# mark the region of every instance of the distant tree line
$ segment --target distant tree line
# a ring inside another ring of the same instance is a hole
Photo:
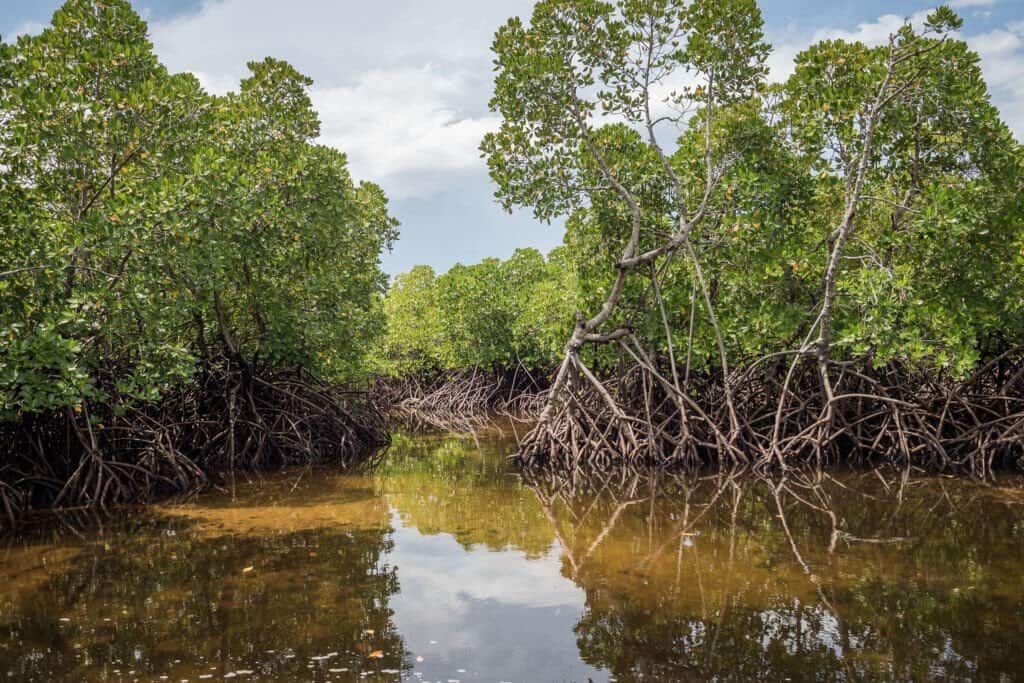
[[[519,249],[508,259],[489,258],[472,265],[459,264],[439,276],[430,266],[418,266],[396,277],[384,301],[388,329],[372,357],[372,369],[389,376],[479,368],[490,371],[514,368],[520,364],[531,370],[551,368],[560,354],[572,324],[572,316],[581,303],[576,272],[566,260],[566,249],[558,248],[546,257],[534,249]]]

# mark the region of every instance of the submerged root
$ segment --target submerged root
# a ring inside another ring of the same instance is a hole
[[[237,470],[266,470],[292,465],[331,463],[354,466],[389,442],[384,419],[364,394],[347,392],[313,381],[293,376],[258,375],[245,368],[228,368],[206,373],[202,381],[155,404],[121,413],[89,411],[32,416],[16,424],[0,425],[0,441],[8,454],[0,468],[0,525],[12,526],[28,510],[51,508],[96,508],[198,490],[222,473]]]
[[[684,390],[668,379],[672,374],[640,361],[619,378],[596,384],[592,374],[574,369],[562,393],[520,445],[518,458],[526,467],[551,462],[570,468],[603,466],[622,462],[652,465],[752,466],[763,471],[807,465],[820,466],[842,462],[891,463],[937,471],[960,471],[985,480],[998,468],[1024,467],[1024,370],[991,364],[966,381],[955,381],[895,365],[876,370],[834,364],[829,371],[831,395],[825,390],[816,363],[799,364],[786,383],[783,367],[748,368],[729,374],[691,378]]]

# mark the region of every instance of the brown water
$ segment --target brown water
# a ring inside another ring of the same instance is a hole
[[[959,680],[1024,681],[1024,494],[1016,481],[989,488],[949,478],[901,478],[899,472],[834,474],[830,479],[765,482],[748,477],[616,475],[523,481],[504,464],[513,443],[492,433],[478,437],[401,436],[376,471],[355,477],[324,470],[290,472],[205,494],[185,504],[124,511],[97,527],[72,519],[42,524],[0,551],[0,678],[15,681],[399,681]]]

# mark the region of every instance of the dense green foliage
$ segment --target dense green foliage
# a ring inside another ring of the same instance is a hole
[[[409,283],[431,280],[424,271],[402,277],[388,298],[392,356],[418,360],[404,370],[427,364],[454,367],[510,361],[535,342],[533,361],[557,365],[579,309],[591,336],[629,330],[660,354],[686,349],[678,364],[716,370],[726,356],[734,367],[801,346],[819,334],[826,354],[880,366],[893,361],[961,375],[980,362],[1024,342],[1022,247],[1024,243],[1024,154],[991,103],[976,54],[950,32],[962,21],[943,7],[921,27],[906,26],[883,47],[829,39],[799,54],[794,74],[782,85],[766,85],[760,12],[754,2],[545,0],[536,5],[530,25],[514,18],[497,32],[494,48],[498,66],[492,107],[504,117],[501,128],[482,142],[504,207],[531,206],[539,219],[566,218],[566,244],[548,266],[557,271],[541,279],[524,305],[511,303],[498,261],[452,270],[435,287],[411,288]],[[594,348],[594,362],[608,369],[618,361],[615,347]],[[834,293],[828,293],[828,265],[837,261]],[[417,292],[438,303],[425,316]],[[426,337],[414,336],[426,323],[437,327]],[[657,135],[673,136],[663,147]]]
[[[975,378],[991,395],[1017,391],[1024,335],[1024,152],[992,105],[976,54],[957,38],[963,21],[946,6],[899,29],[880,47],[828,39],[801,52],[786,83],[767,83],[769,47],[755,0],[539,0],[529,22],[512,18],[494,36],[495,90],[490,105],[502,121],[480,144],[503,206],[566,222],[565,244],[546,257],[532,249],[437,274],[425,265],[397,278],[387,293],[378,255],[397,235],[380,187],[353,181],[341,152],[315,144],[320,126],[307,91],[311,81],[281,60],[254,61],[236,93],[213,97],[190,75],[172,75],[156,60],[143,23],[125,0],[68,0],[44,32],[0,47],[0,422],[26,424],[41,414],[69,421],[90,455],[99,445],[81,429],[108,417],[155,404],[173,388],[203,386],[183,401],[195,415],[229,413],[225,448],[234,455],[238,397],[263,372],[346,380],[366,370],[398,378],[422,374],[431,380],[379,384],[416,389],[489,370],[494,378],[555,369],[533,447],[539,455],[566,441],[554,432],[559,413],[579,436],[606,422],[613,437],[599,439],[609,453],[633,447],[692,455],[707,447],[743,461],[746,448],[781,463],[784,450],[835,448],[865,392],[903,410],[924,383],[948,385],[995,366],[994,379]],[[943,451],[934,444],[961,429],[952,446],[974,443],[977,409],[959,403],[960,417],[916,403],[930,441],[913,452]],[[1019,437],[1009,414],[989,418],[987,443],[1008,460]],[[287,424],[257,417],[288,391],[252,409],[247,425]],[[210,370],[228,369],[217,400],[209,400]],[[910,454],[898,415],[878,428],[897,427],[901,453]],[[884,443],[855,421],[868,451]],[[22,435],[56,432],[43,418]],[[648,426],[649,438],[636,439],[635,426]]]
[[[374,357],[375,370],[394,376],[444,370],[491,369],[512,368],[520,364],[531,369],[549,367],[560,354],[572,324],[572,317],[579,304],[578,286],[574,270],[566,260],[565,250],[559,247],[546,258],[535,249],[519,249],[506,261],[490,258],[473,265],[457,265],[438,277],[429,266],[419,266],[397,277],[383,302],[389,328]]]
[[[124,0],[68,0],[43,32],[0,47],[0,419],[108,402],[122,409],[135,401],[152,401],[195,375],[197,367],[225,360],[272,369],[303,367],[331,380],[349,377],[384,324],[381,295],[386,281],[378,263],[380,252],[396,238],[396,222],[387,214],[385,197],[379,187],[351,180],[343,153],[314,144],[320,124],[306,91],[311,81],[283,62],[272,59],[250,63],[251,74],[236,92],[223,97],[206,94],[192,75],[172,75],[156,60],[145,24]]]

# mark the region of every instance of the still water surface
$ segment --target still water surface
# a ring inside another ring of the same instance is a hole
[[[183,503],[123,512],[100,526],[46,522],[0,549],[0,679],[15,681],[454,681],[953,680],[1024,681],[1024,496],[1018,480],[988,488],[956,479],[848,472],[823,478],[768,482],[744,476],[618,474],[614,476],[520,478],[504,463],[515,442],[495,432],[476,437],[401,435],[378,467],[359,476],[313,469],[244,481]]]

